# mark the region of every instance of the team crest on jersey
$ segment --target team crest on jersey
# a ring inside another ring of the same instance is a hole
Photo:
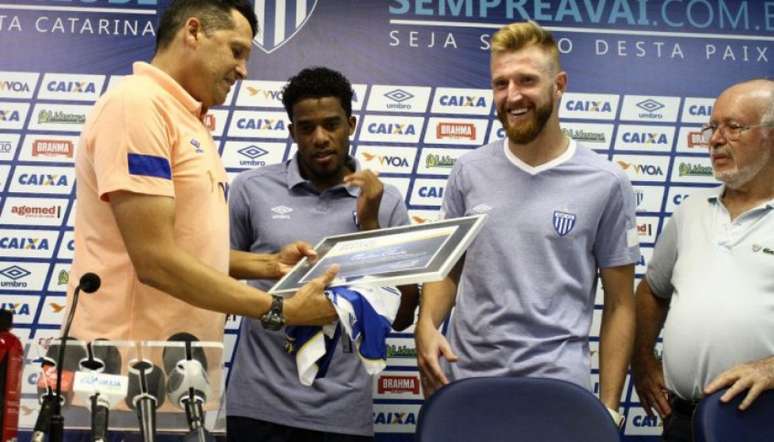
[[[559,236],[564,236],[571,232],[575,225],[576,220],[576,216],[575,214],[557,210],[553,212],[553,226],[555,230]]]
[[[271,0],[255,1],[255,11],[261,27],[252,42],[265,53],[270,54],[293,38],[303,27],[308,21],[314,12],[319,0],[289,0],[285,1]]]

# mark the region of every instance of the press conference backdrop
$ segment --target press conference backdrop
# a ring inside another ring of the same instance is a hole
[[[774,1],[696,0],[254,0],[262,30],[255,39],[248,78],[234,86],[225,105],[212,110],[206,118],[231,177],[242,171],[283,161],[295,153],[280,100],[283,81],[305,66],[324,65],[343,71],[355,84],[354,114],[359,119],[351,150],[364,167],[379,170],[381,178],[402,190],[414,224],[437,219],[447,175],[459,155],[504,135],[496,120],[489,88],[488,55],[491,34],[502,24],[532,18],[555,32],[570,85],[561,103],[560,116],[564,133],[586,144],[624,169],[634,183],[642,253],[635,272],[642,276],[663,222],[696,188],[716,186],[698,127],[709,119],[715,95],[737,80],[774,75]],[[159,17],[169,0],[0,0],[0,305],[16,311],[17,332],[24,341],[27,361],[21,424],[30,427],[36,415],[34,360],[44,354],[62,319],[68,274],[73,254],[73,216],[75,208],[73,157],[84,118],[96,99],[130,72],[132,60],[150,60]],[[374,379],[374,425],[380,440],[411,440],[421,402],[412,334],[404,333],[390,336],[388,369]],[[661,431],[661,420],[646,417],[629,377],[621,397],[627,440],[648,440]],[[597,350],[602,298],[599,292],[592,331],[593,377],[598,378]],[[227,321],[225,342],[229,362],[236,343],[239,318]]]

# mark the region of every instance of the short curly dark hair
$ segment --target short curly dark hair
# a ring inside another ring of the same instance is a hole
[[[350,82],[344,75],[337,71],[324,67],[318,66],[304,69],[288,80],[282,91],[282,100],[290,121],[293,121],[293,106],[301,100],[309,98],[337,97],[348,118],[352,115],[352,100],[354,93]]]

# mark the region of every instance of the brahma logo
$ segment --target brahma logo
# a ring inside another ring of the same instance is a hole
[[[444,122],[439,122],[436,127],[436,135],[437,139],[461,139],[476,140],[476,128],[474,124],[470,123]]]
[[[313,14],[319,0],[298,0],[289,2],[271,2],[272,6],[267,8],[266,3],[259,1],[255,2],[255,11],[261,26],[256,36],[253,40],[253,44],[266,53],[270,54],[281,47],[297,35]],[[290,21],[286,18],[296,18]]]
[[[71,158],[73,157],[74,147],[73,143],[69,140],[40,139],[33,141],[32,148],[32,157],[41,156],[61,156]]]
[[[377,391],[379,394],[390,393],[408,393],[416,395],[420,394],[420,384],[418,376],[383,375],[378,378]]]
[[[427,222],[432,221],[431,220],[425,217],[417,215],[413,215],[410,217],[412,224],[423,224]],[[389,352],[389,348],[388,351],[388,357],[391,357]],[[403,357],[401,356],[391,356],[394,357]],[[414,356],[415,358],[416,354],[414,351]]]
[[[709,143],[705,142],[703,137],[700,131],[689,131],[687,134],[687,144],[688,148],[700,148],[704,149],[709,147]]]

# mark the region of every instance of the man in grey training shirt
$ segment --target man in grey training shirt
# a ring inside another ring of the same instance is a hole
[[[496,111],[508,136],[462,156],[456,163],[448,179],[443,206],[444,216],[449,218],[480,213],[489,214],[484,227],[463,258],[444,281],[424,285],[416,336],[418,362],[426,395],[452,380],[475,376],[531,376],[561,379],[591,388],[589,336],[599,270],[605,292],[600,341],[600,397],[618,423],[618,406],[633,343],[634,323],[633,273],[639,254],[633,191],[629,180],[620,168],[561,133],[558,116],[559,102],[566,88],[567,74],[560,69],[558,48],[550,34],[532,21],[507,25],[491,37],[491,78]],[[456,302],[447,340],[438,328]]]
[[[664,421],[664,441],[692,441],[691,418],[697,401],[706,395],[730,386],[720,399],[725,402],[746,391],[739,408],[746,410],[763,390],[774,389],[774,81],[759,79],[737,84],[725,90],[715,102],[709,124],[703,128],[702,134],[709,147],[715,177],[724,183],[721,187],[695,193],[675,211],[658,240],[646,274],[637,289],[637,327],[635,351],[632,364],[633,378],[643,407],[650,416],[654,407]],[[663,362],[654,356],[654,344],[663,325]]]
[[[261,253],[276,250],[290,238],[314,244],[326,236],[408,224],[408,214],[401,194],[394,186],[383,185],[374,172],[361,169],[349,153],[349,138],[357,125],[351,107],[353,91],[349,81],[338,72],[322,67],[303,70],[291,79],[283,90],[283,102],[291,122],[289,131],[298,148],[297,154],[286,162],[245,172],[235,179],[230,192],[231,242],[234,249]],[[299,382],[294,356],[284,351],[285,331],[265,329],[260,321],[244,317],[227,394],[228,440],[251,442],[356,442],[373,440],[372,382],[348,341],[338,345],[325,377],[316,379],[310,387]],[[415,287],[402,288],[403,296],[393,327],[399,330],[412,324],[417,300]],[[257,280],[249,283],[265,290],[272,286],[273,281]]]

